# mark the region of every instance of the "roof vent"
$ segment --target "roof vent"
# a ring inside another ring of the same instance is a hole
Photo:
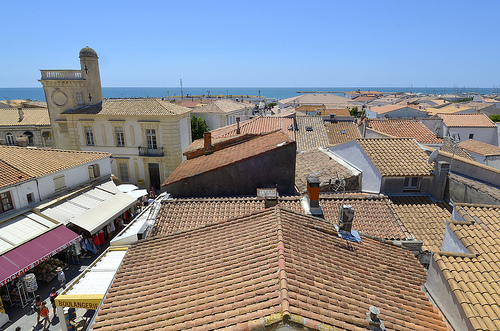
[[[277,188],[259,188],[261,189],[257,189],[257,197],[264,198],[265,200],[265,208],[268,208],[276,206],[278,202],[279,194],[277,190]]]
[[[385,331],[386,329],[383,322],[378,316],[380,314],[380,310],[376,307],[372,305],[366,313],[366,319],[369,323],[369,325],[368,329],[370,330],[381,331]]]
[[[342,204],[339,208],[339,215],[338,224],[335,226],[338,232],[339,237],[346,240],[347,246],[348,248],[353,249],[349,244],[349,242],[360,243],[362,240],[358,232],[354,230],[352,230],[352,226],[354,214],[354,208],[350,205],[346,205]]]
[[[313,131],[313,127],[311,126],[307,126],[305,127],[306,131]]]

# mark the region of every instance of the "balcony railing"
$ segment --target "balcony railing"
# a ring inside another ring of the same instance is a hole
[[[155,149],[150,148],[146,147],[141,147],[139,146],[138,148],[139,156],[149,156],[153,157],[164,156],[164,154],[163,147],[162,147]]]
[[[82,75],[80,70],[41,70],[41,79],[44,80],[83,80]]]

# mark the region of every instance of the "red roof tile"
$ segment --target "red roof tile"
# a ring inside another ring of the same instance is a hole
[[[467,204],[456,204],[455,209],[461,219],[457,221],[451,221],[449,225],[451,230],[469,253],[443,252],[434,253],[434,257],[445,278],[470,322],[476,330],[500,330],[500,221],[500,206],[477,205]]]
[[[436,114],[443,119],[443,123],[448,127],[489,127],[496,128],[495,123],[486,115],[482,113],[466,114],[440,114]]]
[[[396,137],[402,138],[409,137],[414,138],[418,142],[422,144],[442,144],[443,140],[432,133],[432,131],[419,121],[415,120],[387,119],[373,119],[368,121],[368,126],[377,131]]]
[[[93,326],[93,330],[104,331],[120,329],[136,330],[179,329],[206,330],[214,329],[235,330],[261,329],[284,321],[293,326],[320,330],[334,327],[346,330],[363,330],[368,326],[365,316],[369,306],[376,305],[381,311],[380,317],[389,329],[427,329],[446,330],[446,325],[436,308],[430,303],[421,289],[426,279],[426,273],[410,251],[366,238],[351,248],[323,221],[279,208],[272,208],[263,211],[195,230],[164,237],[157,237],[139,241],[130,248],[103,303]]]
[[[492,145],[480,141],[472,140],[474,139],[470,139],[459,143],[460,147],[465,150],[468,151],[481,155],[486,156],[495,156],[500,155],[500,147]]]
[[[199,156],[182,162],[167,179],[162,185],[165,186],[199,174],[211,171],[263,154],[294,142],[294,141],[280,131],[276,132],[254,137],[254,138],[230,147],[215,151],[211,154]]]
[[[361,138],[360,133],[355,123],[349,122],[339,122],[335,123],[329,122],[325,122],[325,126],[329,141],[330,144],[333,145],[339,144],[353,140],[357,138]]]
[[[200,227],[265,209],[265,200],[257,197],[240,197],[238,198],[179,198],[167,200],[163,202],[151,234],[157,236],[166,235]],[[341,204],[351,204],[355,210],[355,217],[353,225],[353,229],[365,235],[386,239],[405,239],[410,237],[410,233],[393,213],[391,202],[386,196],[377,196],[361,193],[348,193],[344,194],[321,194],[320,202],[326,221],[336,225],[338,221],[338,209]],[[301,196],[279,197],[279,206],[298,213],[305,213],[301,204]]]
[[[0,160],[0,171],[1,175],[0,180],[0,188],[2,188],[34,178],[34,177],[30,176],[23,172],[8,164],[2,160]]]
[[[240,134],[262,134],[276,131],[277,130],[281,130],[292,139],[295,139],[294,122],[292,118],[280,117],[259,116],[245,121],[240,122]],[[212,144],[216,144],[229,138],[237,135],[237,124],[225,126],[211,131]],[[191,153],[204,147],[204,142],[203,138],[194,141],[185,151],[185,153]]]

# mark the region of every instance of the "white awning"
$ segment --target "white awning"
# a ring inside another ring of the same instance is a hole
[[[42,214],[54,220],[62,223],[66,225],[70,223],[86,230],[93,234],[117,217],[136,203],[136,199],[128,195],[117,190],[112,182],[109,181],[93,187],[78,194],[69,196],[59,203],[51,205],[41,210]]]
[[[31,240],[47,232],[56,227],[58,224],[50,221],[30,211],[29,211],[12,218],[0,224],[0,255]]]

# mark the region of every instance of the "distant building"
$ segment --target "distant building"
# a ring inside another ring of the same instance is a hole
[[[52,130],[50,124],[49,116],[47,108],[24,108],[20,107],[16,109],[12,108],[0,109],[0,145],[22,146],[53,147]]]
[[[240,120],[248,120],[253,114],[254,105],[243,102],[237,102],[230,99],[219,99],[221,100],[216,100],[206,105],[194,108],[192,115],[204,118],[211,130],[215,129],[236,123],[236,118],[240,118]]]
[[[470,139],[460,143],[459,146],[465,150],[479,162],[486,165],[500,170],[500,147],[492,145],[472,139]]]
[[[329,147],[330,151],[361,171],[361,188],[363,192],[396,194],[414,192],[428,193],[441,200],[444,194],[444,185],[446,176],[442,177],[440,173],[447,174],[448,168],[443,165],[436,163],[437,170],[428,161],[428,156],[413,138],[361,138],[349,142]],[[442,166],[442,169],[437,166]]]
[[[424,117],[428,116],[427,112],[419,106],[411,105],[399,105],[395,105],[375,106],[367,106],[365,113],[367,118],[405,118]]]
[[[437,116],[443,119],[441,133],[443,137],[452,137],[460,142],[471,139],[493,145],[498,146],[498,129],[494,122],[486,115],[482,113],[475,113],[473,114],[437,114]]]
[[[296,143],[281,131],[277,131],[261,135],[247,134],[212,141],[210,133],[205,133],[204,147],[189,152],[188,157],[163,184],[164,188],[175,197],[220,196],[255,195],[258,188],[276,188],[280,194],[293,194],[295,166]]]
[[[97,53],[88,46],[79,51],[81,70],[42,70],[40,81],[44,87],[54,139],[55,147],[64,149],[112,152],[114,157],[111,171],[125,183],[133,183],[146,188],[154,187],[157,191],[161,189],[161,184],[183,160],[182,151],[189,146],[191,140],[190,117],[191,109],[174,104],[164,100],[152,99],[103,99],[102,94]]]

